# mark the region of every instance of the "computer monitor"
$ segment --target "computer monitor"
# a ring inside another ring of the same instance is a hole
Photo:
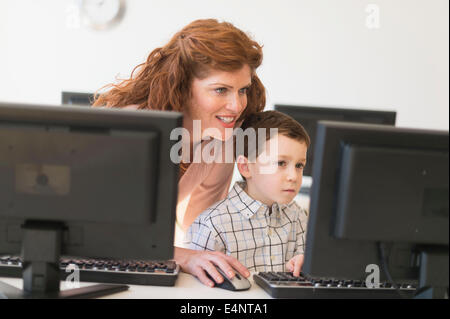
[[[436,291],[448,291],[449,209],[449,132],[396,128],[387,126],[336,122],[319,122],[316,136],[313,169],[314,182],[311,191],[310,213],[307,230],[305,260],[302,271],[314,277],[337,278],[352,280],[365,280],[368,275],[365,268],[371,265],[379,266],[381,280],[389,280],[416,283],[421,287],[434,287]]]
[[[63,91],[61,95],[61,100],[62,104],[67,105],[89,106],[91,105],[94,100],[94,94],[92,93],[73,92],[69,92]]]
[[[307,164],[304,169],[303,174],[306,176],[312,176],[312,167],[314,150],[316,143],[316,137],[317,123],[321,120],[336,121],[353,122],[379,124],[391,125],[394,126],[396,121],[396,111],[381,111],[357,109],[338,108],[305,106],[283,105],[275,105],[275,110],[282,112],[290,116],[299,122],[309,134],[311,140],[311,144],[307,153]]]
[[[54,292],[59,289],[59,255],[101,258],[163,260],[172,259],[177,197],[178,165],[171,160],[170,153],[172,145],[177,142],[169,138],[173,128],[182,127],[182,113],[162,111],[139,111],[61,106],[29,105],[0,103],[0,214],[0,254],[19,254],[21,250],[24,263],[24,287],[27,292],[40,287],[33,287],[34,279],[41,275],[29,273],[39,270],[33,266],[34,261],[48,260],[46,267],[52,262],[56,268],[55,273],[44,280],[57,282],[50,288],[42,289]]]

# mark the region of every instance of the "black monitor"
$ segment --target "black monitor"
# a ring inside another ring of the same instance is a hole
[[[316,136],[317,124],[319,120],[336,121],[353,122],[390,125],[394,126],[396,121],[396,111],[381,111],[357,109],[320,107],[285,105],[275,105],[275,110],[282,112],[290,116],[299,122],[305,129],[308,133],[311,139],[311,145],[308,150],[307,155],[307,164],[304,169],[303,174],[306,176],[312,176],[312,167],[314,150],[316,143]]]
[[[381,280],[418,284],[422,288],[433,287],[432,293],[448,293],[449,207],[449,132],[396,128],[387,126],[336,122],[320,122],[316,135],[310,210],[307,232],[305,258],[303,272],[315,277],[336,278],[351,280],[366,280],[366,266],[377,265],[380,270]]]
[[[92,93],[76,92],[69,92],[63,91],[61,94],[61,103],[65,105],[70,105],[87,106],[91,106],[94,100],[94,94]]]
[[[0,254],[20,254],[22,249],[24,284],[25,291],[37,290],[51,284],[46,283],[33,287],[35,279],[41,274],[29,274],[38,270],[33,263],[48,258],[45,267],[54,266],[55,273],[44,280],[56,282],[51,288],[43,288],[49,293],[59,289],[59,255],[101,258],[167,260],[173,258],[173,244],[177,197],[178,165],[171,160],[170,154],[171,148],[176,141],[169,139],[173,128],[182,127],[182,115],[176,112],[150,111],[136,111],[116,109],[84,108],[68,106],[49,106],[0,103]]]

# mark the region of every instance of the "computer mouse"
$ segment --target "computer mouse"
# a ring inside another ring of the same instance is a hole
[[[228,278],[222,270],[218,267],[216,267],[217,270],[221,275],[224,279],[222,283],[217,283],[210,277],[208,273],[207,274],[208,277],[214,282],[215,286],[216,287],[232,291],[239,291],[248,290],[251,286],[251,284],[249,280],[235,271],[235,276],[231,279]]]

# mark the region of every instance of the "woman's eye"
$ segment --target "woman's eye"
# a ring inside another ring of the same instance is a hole
[[[278,161],[278,166],[285,166],[286,164],[286,162],[284,161]]]
[[[226,92],[226,88],[222,88],[224,87],[220,88],[216,88],[215,91],[217,93],[221,94]]]
[[[247,94],[249,88],[247,87],[243,88],[240,90],[241,95],[242,94]]]

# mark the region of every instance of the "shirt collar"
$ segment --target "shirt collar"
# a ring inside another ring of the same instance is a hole
[[[265,204],[261,202],[250,197],[245,191],[246,184],[245,180],[240,182],[236,182],[231,190],[228,195],[228,198],[232,205],[245,217],[249,219],[259,211],[264,211],[264,214],[268,213],[269,207]],[[285,209],[289,209],[293,206],[295,202],[293,201],[288,204],[282,204],[274,203],[271,208],[272,208],[272,213],[279,214],[281,210]]]
[[[245,217],[249,219],[255,214],[263,207],[268,207],[259,201],[252,198],[245,192],[245,182],[236,182],[231,190],[228,195],[228,198],[233,207],[238,211]]]

